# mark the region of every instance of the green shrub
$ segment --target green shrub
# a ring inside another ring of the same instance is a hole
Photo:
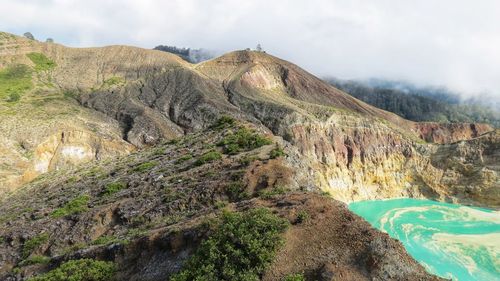
[[[38,71],[44,71],[49,70],[55,67],[56,63],[52,60],[48,58],[43,54],[41,53],[36,53],[35,52],[27,54],[28,58],[35,64],[35,70]]]
[[[48,241],[49,235],[46,233],[42,233],[29,239],[24,242],[22,252],[22,256],[23,258],[27,258],[34,250],[43,244]]]
[[[62,207],[55,210],[50,214],[54,218],[58,218],[74,214],[77,214],[86,211],[88,208],[87,204],[90,199],[91,198],[87,195],[82,195],[73,199],[68,202]]]
[[[182,156],[178,159],[177,159],[176,163],[182,163],[193,158],[194,157],[190,154],[187,154]]]
[[[302,210],[298,212],[297,217],[297,223],[302,223],[307,221],[308,219],[309,221],[310,216],[308,212],[304,210]]]
[[[122,243],[120,244],[126,243],[126,241],[113,236],[102,236],[96,239],[97,240],[92,241],[92,245],[107,245],[117,243]]]
[[[243,157],[238,160],[241,165],[247,166],[251,163],[257,160],[259,160],[259,157],[255,155],[248,155]]]
[[[57,268],[39,276],[28,279],[28,281],[107,281],[114,280],[114,277],[116,270],[115,264],[111,262],[92,260],[94,259],[81,259],[79,260],[71,260],[62,264]]]
[[[51,259],[49,257],[36,255],[26,259],[19,263],[19,266],[26,266],[36,264],[47,264],[49,263]]]
[[[245,281],[260,280],[260,276],[274,259],[276,252],[283,242],[282,234],[288,226],[288,222],[271,213],[269,209],[259,208],[240,213],[224,212],[222,216],[222,222],[208,239],[202,242],[196,253],[187,260],[182,271],[172,276],[170,281],[210,280]]]
[[[290,274],[292,275],[288,275],[284,280],[285,281],[304,281],[306,280],[304,276],[302,275],[304,274]]]
[[[213,129],[220,130],[231,127],[233,127],[236,122],[235,119],[229,116],[225,115],[224,115],[216,121],[212,126]]]
[[[273,159],[280,157],[284,157],[286,155],[283,149],[278,145],[276,145],[276,147],[272,150],[270,152],[270,158]]]
[[[133,171],[140,172],[144,172],[149,170],[153,168],[157,165],[157,163],[153,161],[149,161],[151,162],[146,162],[139,165],[134,168]]]
[[[229,197],[231,200],[236,201],[247,199],[251,196],[247,193],[245,189],[245,185],[240,181],[234,181],[229,183],[226,189],[226,193]]]
[[[239,128],[237,131],[227,135],[222,141],[217,144],[223,147],[224,153],[232,155],[237,154],[243,151],[247,151],[255,149],[265,145],[272,144],[271,140],[258,134],[253,131],[246,128]]]
[[[264,199],[269,199],[277,195],[285,194],[287,191],[287,189],[285,187],[281,186],[276,186],[270,189],[264,189],[260,191],[259,192],[259,196]]]
[[[103,195],[107,196],[115,193],[118,192],[123,189],[127,187],[126,186],[124,183],[120,182],[115,182],[107,184],[105,190],[103,191]]]
[[[123,78],[116,76],[114,76],[104,81],[103,86],[105,87],[109,87],[117,85],[121,85],[125,84],[125,80]]]
[[[198,158],[195,163],[196,166],[200,166],[206,163],[212,162],[216,160],[218,160],[222,158],[222,154],[220,152],[216,151],[209,151]]]

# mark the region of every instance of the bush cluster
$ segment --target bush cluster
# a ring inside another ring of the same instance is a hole
[[[47,241],[49,237],[47,233],[43,233],[33,237],[30,239],[25,241],[23,245],[22,254],[23,258],[27,258],[33,251]]]
[[[115,264],[111,262],[92,260],[94,259],[81,259],[79,260],[71,260],[62,264],[57,268],[39,276],[32,277],[27,281],[109,281],[114,280],[114,276],[116,271]]]
[[[81,195],[66,203],[63,207],[57,209],[52,212],[51,215],[54,218],[58,218],[74,214],[77,214],[86,211],[88,208],[87,204],[90,199],[90,196],[86,195]]]
[[[125,188],[126,186],[124,183],[120,182],[114,182],[106,185],[106,187],[102,194],[106,196],[116,193]]]
[[[283,243],[282,233],[288,226],[288,221],[278,217],[265,208],[258,208],[241,213],[233,212],[224,212],[220,224],[209,238],[202,243],[196,252],[184,265],[183,270],[171,277],[170,281],[212,280],[245,281],[260,280],[261,275],[274,258],[277,250]]]
[[[200,166],[206,163],[212,162],[216,160],[218,160],[222,158],[222,154],[220,152],[212,150],[202,155],[196,160],[195,164],[196,166]]]
[[[224,153],[232,155],[237,154],[240,152],[252,150],[272,143],[270,139],[264,137],[253,131],[246,128],[239,128],[238,130],[225,136],[223,140],[218,143],[218,145],[223,147]]]

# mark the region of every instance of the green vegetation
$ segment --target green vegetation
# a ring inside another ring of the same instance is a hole
[[[222,117],[218,119],[214,125],[212,125],[212,128],[218,130],[220,130],[232,127],[234,126],[236,122],[235,119],[229,116],[223,115]]]
[[[218,160],[222,158],[222,154],[220,152],[212,150],[204,154],[197,159],[195,163],[196,166],[200,166],[206,163],[212,162],[216,160]]]
[[[36,255],[26,259],[19,263],[19,266],[26,266],[36,264],[45,264],[49,263],[51,259],[50,258],[45,256]]]
[[[48,58],[43,54],[41,53],[36,53],[35,52],[27,54],[27,56],[35,65],[35,69],[37,72],[50,70],[54,68],[57,64],[52,60]]]
[[[488,123],[496,127],[500,127],[500,119],[497,111],[493,108],[489,108],[473,101],[467,102],[461,102],[458,95],[446,90],[435,90],[430,89],[409,87],[403,90],[393,88],[389,85],[372,87],[355,81],[344,82],[336,81],[328,81],[333,85],[340,89],[361,100],[376,107],[392,112],[406,119],[416,121],[453,122],[473,122]]]
[[[8,98],[7,101],[8,102],[15,102],[19,101],[21,97],[19,93],[10,93]]]
[[[258,134],[253,131],[246,128],[240,128],[235,132],[231,133],[224,137],[224,139],[217,144],[223,147],[224,152],[231,155],[238,154],[239,152],[252,150],[272,143],[271,140]]]
[[[133,171],[140,172],[144,172],[150,170],[156,166],[157,164],[157,162],[153,161],[148,161],[150,162],[146,162],[139,165],[134,168]]]
[[[14,65],[8,66],[0,71],[0,98],[7,98],[7,101],[11,102],[15,102],[19,100],[22,94],[31,89],[33,86],[31,75],[31,71],[28,66],[19,64],[20,65]]]
[[[259,196],[264,199],[269,199],[277,195],[285,194],[287,191],[287,189],[285,187],[281,186],[274,186],[273,188],[269,189],[264,189],[259,191]]]
[[[177,159],[176,163],[178,163],[179,164],[184,162],[193,158],[194,157],[190,154],[186,154],[182,156],[178,159]]]
[[[260,280],[260,276],[275,257],[276,252],[283,242],[281,233],[285,231],[288,225],[287,221],[276,216],[269,209],[259,208],[240,213],[224,212],[221,223],[210,237],[202,243],[194,255],[186,262],[182,271],[172,276],[170,281],[211,280],[252,281]]]
[[[80,213],[86,211],[88,207],[87,205],[90,198],[88,195],[82,195],[73,199],[68,202],[62,207],[55,210],[50,214],[54,218],[58,218],[74,214]]]
[[[116,193],[125,188],[126,188],[126,185],[124,183],[120,182],[114,182],[106,185],[106,187],[102,194],[106,196]]]
[[[46,242],[47,242],[49,237],[47,233],[42,233],[24,242],[22,250],[22,256],[23,258],[27,258],[33,251]]]
[[[125,82],[125,81],[122,77],[114,76],[104,81],[103,86],[106,87],[110,87],[119,85],[123,85]]]
[[[304,281],[306,280],[303,274],[290,274],[292,275],[288,275],[284,280],[285,281]]]
[[[245,186],[241,181],[234,181],[229,183],[226,189],[226,192],[230,199],[236,201],[242,200],[250,198],[250,194],[246,191]]]
[[[239,159],[238,158],[238,162],[242,165],[247,166],[251,163],[257,160],[259,160],[259,157],[256,155],[247,155],[243,157]]]
[[[114,277],[116,270],[115,264],[111,262],[92,260],[94,259],[81,259],[79,260],[71,260],[62,264],[57,268],[39,276],[28,279],[28,281],[107,281],[114,280]]]
[[[297,217],[297,223],[302,223],[307,221],[308,219],[309,221],[310,216],[308,212],[304,210],[302,210],[298,212]]]
[[[277,144],[275,148],[274,149],[270,151],[270,158],[273,159],[281,157],[284,157],[286,155],[283,149]]]
[[[102,236],[96,239],[97,240],[92,241],[92,245],[107,245],[117,243],[123,244],[127,243],[127,241],[113,236]]]

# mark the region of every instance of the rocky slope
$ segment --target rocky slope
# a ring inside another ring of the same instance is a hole
[[[76,49],[49,43],[41,43],[1,32],[0,43],[0,194],[0,280],[22,280],[57,267],[65,261],[83,257],[114,262],[117,280],[164,280],[183,267],[187,258],[195,256],[199,245],[214,233],[206,225],[214,219],[220,223],[222,209],[240,213],[262,207],[291,225],[281,236],[284,242],[258,276],[265,280],[280,280],[298,273],[307,280],[436,280],[407,255],[401,244],[374,230],[360,218],[349,212],[341,201],[403,197],[423,197],[500,208],[499,179],[499,132],[483,124],[457,124],[415,123],[364,103],[327,84],[293,64],[260,52],[238,51],[198,64],[189,64],[173,54],[124,46]]]
[[[465,173],[461,170],[455,170],[455,181],[441,181],[441,176],[454,168],[435,164],[430,159],[439,145],[474,139],[492,131],[490,126],[479,124],[461,124],[415,123],[361,102],[304,71],[297,66],[264,53],[245,51],[237,51],[193,66],[173,54],[124,46],[76,49],[54,44],[43,43],[3,34],[4,43],[0,54],[2,65],[23,64],[33,68],[33,89],[24,93],[20,101],[14,104],[4,101],[4,108],[11,108],[14,114],[8,118],[9,134],[1,138],[6,155],[2,171],[4,184],[26,182],[42,172],[94,159],[100,159],[117,154],[127,154],[136,147],[143,147],[206,128],[223,113],[252,122],[289,142],[294,155],[292,164],[299,172],[296,180],[312,189],[321,189],[329,192],[336,198],[348,202],[353,200],[407,196],[419,197],[423,196],[447,200],[455,200],[483,205],[490,201],[480,188],[473,199],[454,195],[452,183],[462,177],[474,181],[477,174]],[[476,160],[475,165],[489,175],[488,186],[498,189],[498,168]],[[83,134],[79,144],[66,143],[65,148],[53,139],[63,139],[62,127],[69,132],[65,135]],[[55,112],[49,116],[61,116],[53,131],[45,130],[48,122],[41,118],[51,107]],[[31,58],[33,54],[41,54],[54,64],[42,71]],[[18,122],[26,122],[31,132],[28,137],[22,134],[26,129],[13,126]],[[33,110],[34,99],[47,100],[41,110]],[[76,108],[63,113],[66,108]],[[30,158],[22,155],[38,155]]]
[[[200,132],[123,157],[88,165],[81,169],[52,172],[43,176],[0,203],[0,244],[0,280],[23,280],[55,268],[64,261],[85,258],[111,261],[117,267],[116,280],[165,280],[180,269],[187,257],[191,256],[197,247],[211,233],[206,223],[220,216],[222,209],[243,212],[248,209],[265,208],[289,222],[290,226],[282,235],[284,243],[277,251],[272,262],[261,275],[263,280],[281,280],[293,274],[300,274],[308,280],[439,280],[429,274],[406,253],[402,245],[388,236],[370,227],[368,223],[348,210],[345,204],[320,194],[300,191],[305,188],[295,181],[294,171],[283,155],[275,152],[282,141],[278,138],[252,146],[241,146],[236,150],[225,142],[241,132],[240,125],[226,125]],[[253,133],[251,125],[245,139],[258,139],[264,137],[265,132]]]

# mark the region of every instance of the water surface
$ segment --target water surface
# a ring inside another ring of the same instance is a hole
[[[492,281],[500,280],[500,212],[481,208],[474,208],[458,205],[418,199],[394,199],[390,200],[365,201],[350,203],[349,209],[364,218],[375,227],[387,233],[392,237],[401,241],[409,253],[430,272],[443,277],[461,281],[478,280]]]

